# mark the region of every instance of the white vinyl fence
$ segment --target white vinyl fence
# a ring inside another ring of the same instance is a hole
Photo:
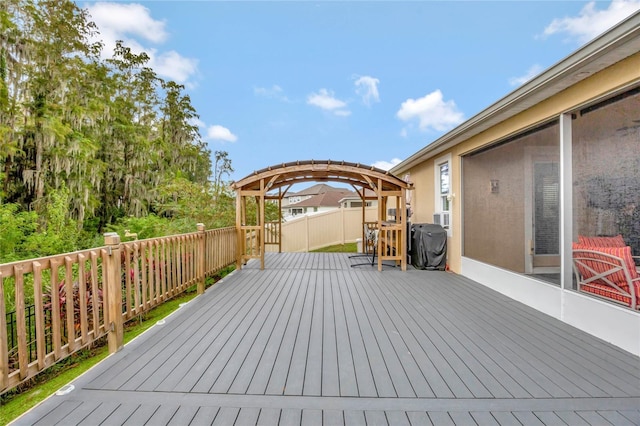
[[[331,245],[353,242],[362,237],[362,208],[341,208],[332,211],[319,213],[288,220],[282,224],[282,252],[306,252]],[[372,222],[377,221],[377,207],[368,207],[365,211],[365,221]],[[278,245],[266,245],[266,252],[278,252]]]

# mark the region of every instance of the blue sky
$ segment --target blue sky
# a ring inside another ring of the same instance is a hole
[[[581,1],[278,1],[157,1],[82,3],[97,24],[108,56],[118,38],[136,51],[146,51],[151,57],[151,67],[162,77],[184,85],[200,117],[200,130],[211,151],[227,150],[235,171],[230,178],[237,180],[260,168],[289,161],[315,159],[343,160],[387,168],[414,153],[517,88],[522,83],[570,55],[573,51],[640,8],[640,0],[587,2]]]

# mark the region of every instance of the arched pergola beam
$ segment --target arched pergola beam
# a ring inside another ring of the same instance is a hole
[[[329,160],[322,161],[314,160],[300,161],[273,166],[256,171],[244,178],[234,183],[233,188],[254,189],[259,189],[261,179],[270,179],[277,175],[277,179],[272,182],[272,187],[267,189],[276,188],[284,184],[293,182],[318,181],[341,181],[347,183],[355,182],[362,186],[369,186],[371,182],[376,182],[378,178],[383,180],[383,189],[408,187],[406,182],[387,171],[370,166],[365,166],[358,163],[340,162]]]
[[[332,181],[362,188],[362,193],[358,192],[362,199],[377,199],[379,203],[377,225],[379,230],[378,253],[378,269],[382,270],[382,260],[394,260],[400,263],[404,271],[406,267],[406,243],[407,223],[405,197],[406,191],[411,189],[411,184],[385,170],[350,162],[327,160],[308,160],[280,164],[261,169],[234,183],[231,188],[236,191],[237,200],[236,223],[238,235],[238,269],[247,258],[261,258],[261,268],[264,268],[265,220],[264,215],[265,199],[276,199],[280,200],[295,183]],[[246,211],[244,207],[246,197],[255,197],[258,204],[258,224],[251,226],[246,224]],[[394,223],[386,221],[387,209],[387,201],[390,197],[395,198],[396,214]],[[266,193],[286,186],[284,193],[280,191],[277,198]],[[374,192],[375,196],[366,196],[367,188]],[[363,201],[363,222],[365,204]]]

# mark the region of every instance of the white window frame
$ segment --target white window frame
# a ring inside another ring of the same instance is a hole
[[[452,154],[448,154],[434,160],[434,214],[439,213],[449,213],[449,226],[446,227],[448,236],[452,236],[452,209],[451,209],[453,197],[452,188]],[[441,177],[441,166],[446,164],[448,165],[448,191],[445,193],[441,193],[442,184]],[[446,206],[448,209],[444,210]]]

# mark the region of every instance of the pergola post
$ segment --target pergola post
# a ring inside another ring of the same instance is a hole
[[[278,223],[277,227],[278,243],[278,252],[282,254],[282,200],[283,196],[280,186],[278,189]]]
[[[242,259],[244,251],[244,238],[243,236],[244,232],[242,226],[244,222],[244,213],[242,195],[242,191],[238,190],[236,194],[236,231],[237,235],[236,254],[236,269],[239,270],[242,268]]]
[[[259,209],[258,214],[258,224],[259,228],[258,230],[259,246],[260,254],[261,270],[264,270],[265,248],[265,233],[266,229],[265,218],[265,183],[264,179],[261,179],[260,184],[260,192],[258,206]]]
[[[409,237],[409,231],[407,228],[407,220],[406,193],[407,189],[403,188],[401,190],[401,196],[399,197],[400,209],[400,213],[401,235],[402,237],[399,243],[400,251],[403,255],[401,261],[401,270],[406,272],[407,266],[407,240]]]
[[[386,197],[383,197],[381,180],[378,179],[376,191],[378,196],[378,216],[377,220],[378,224],[378,240],[377,244],[378,262],[378,271],[382,271],[383,261],[382,263],[384,242],[383,239],[383,222],[385,218],[386,202]]]

